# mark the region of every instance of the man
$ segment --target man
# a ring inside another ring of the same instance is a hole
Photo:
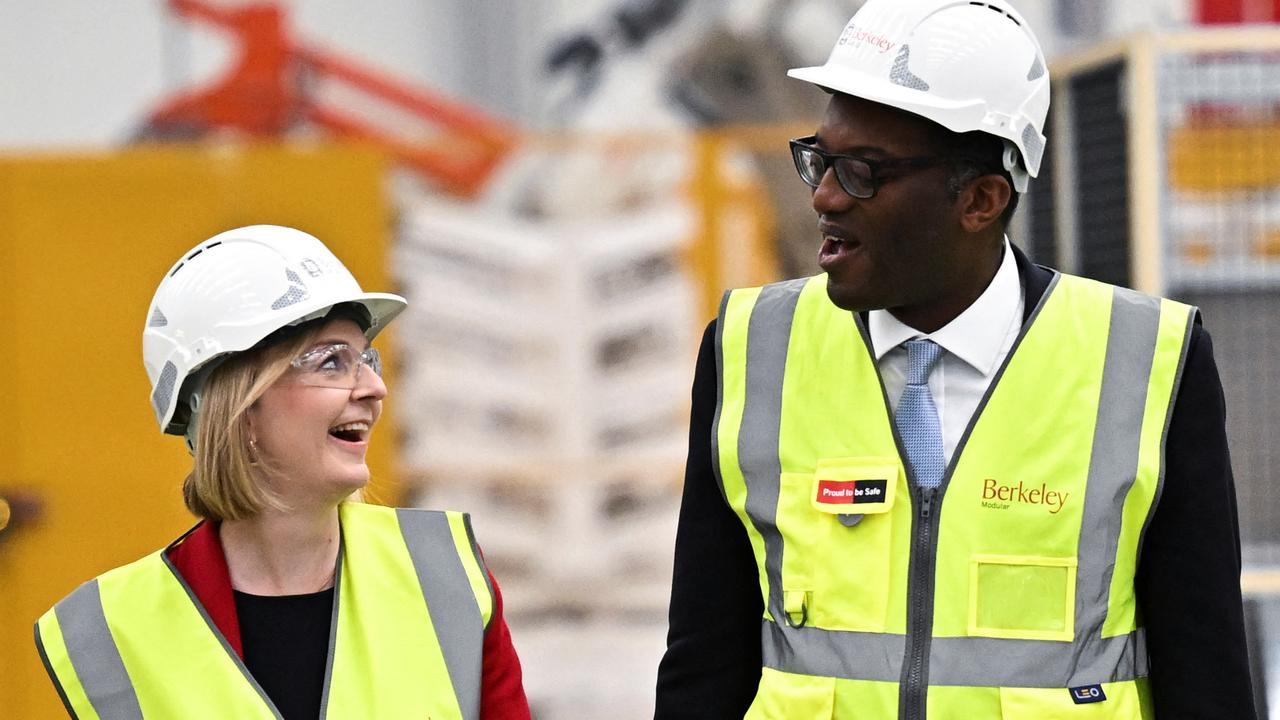
[[[953,720],[1068,718],[1255,718],[1243,628],[1236,508],[1225,435],[1223,398],[1209,336],[1192,307],[1036,267],[1003,236],[1019,194],[1039,169],[1049,86],[1043,56],[1025,22],[1002,0],[870,0],[849,23],[826,65],[790,72],[832,94],[816,136],[791,142],[798,172],[813,189],[825,275],[730,293],[704,338],[694,381],[689,461],[677,540],[668,647],[658,675],[657,718],[923,718]]]

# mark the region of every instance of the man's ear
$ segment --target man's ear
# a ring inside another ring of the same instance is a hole
[[[984,174],[969,182],[961,193],[958,202],[961,226],[966,232],[977,233],[986,229],[999,220],[1012,198],[1012,189],[1009,183],[1003,176],[996,174]]]

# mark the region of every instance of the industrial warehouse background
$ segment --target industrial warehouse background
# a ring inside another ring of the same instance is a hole
[[[374,501],[469,510],[503,594],[535,718],[651,718],[655,670],[664,648],[672,550],[686,445],[689,387],[698,340],[724,289],[816,272],[816,242],[807,189],[796,179],[785,141],[811,132],[824,100],[784,70],[822,62],[858,0],[527,0],[523,2],[125,0],[109,3],[0,1],[0,303],[11,322],[0,468],[0,717],[53,718],[65,715],[31,643],[31,622],[81,581],[162,546],[192,525],[178,492],[189,461],[181,445],[154,432],[138,346],[148,300],[173,256],[221,230],[258,221],[296,226],[324,238],[368,288],[394,287],[411,301],[404,318],[380,342],[391,380],[388,415],[371,452]],[[1258,708],[1280,712],[1280,464],[1280,2],[1237,0],[1013,0],[1044,43],[1055,87],[1044,164],[1009,233],[1039,263],[1200,305],[1218,352],[1239,503],[1246,600]]]

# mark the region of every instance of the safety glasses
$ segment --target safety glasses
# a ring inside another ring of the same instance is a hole
[[[305,352],[291,361],[292,371],[288,376],[297,383],[312,386],[345,389],[352,389],[357,385],[361,367],[367,367],[380,377],[382,370],[381,359],[377,349],[372,347],[360,351],[344,343],[333,343],[319,346]]]
[[[812,188],[818,188],[828,168],[834,168],[839,185],[847,194],[860,199],[871,199],[883,181],[879,174],[887,170],[921,169],[955,162],[956,158],[945,156],[925,156],[876,160],[854,155],[828,153],[816,147],[816,135],[790,140],[790,146],[795,166],[802,180]]]

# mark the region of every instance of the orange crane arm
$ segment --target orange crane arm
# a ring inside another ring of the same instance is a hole
[[[299,123],[309,122],[337,135],[376,143],[405,165],[452,192],[468,196],[477,192],[519,140],[518,130],[475,109],[396,80],[344,57],[290,40],[284,11],[268,2],[226,9],[202,0],[169,0],[170,7],[182,17],[215,25],[234,37],[240,48],[239,56],[225,75],[208,87],[181,92],[155,109],[148,118],[148,130],[157,135],[196,135],[218,128],[233,128],[254,136],[280,136]],[[339,82],[354,87],[371,100],[391,105],[410,114],[431,128],[420,137],[402,138],[340,107],[325,106],[309,89],[315,82]]]

